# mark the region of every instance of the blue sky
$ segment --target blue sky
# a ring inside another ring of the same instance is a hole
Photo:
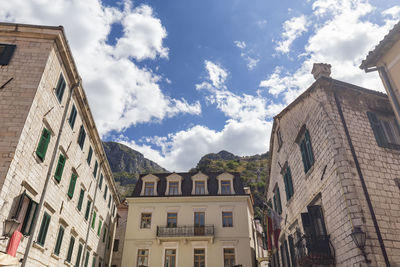
[[[331,63],[332,67],[332,77],[341,80],[376,90],[384,90],[376,73],[364,74],[358,67],[362,60],[400,18],[400,6],[396,0],[318,0],[298,1],[286,0],[275,2],[260,0],[211,0],[195,1],[183,0],[165,1],[57,0],[16,0],[2,3],[0,20],[34,24],[63,25],[70,43],[97,126],[103,139],[123,142],[171,171],[186,171],[195,165],[204,154],[224,149],[239,155],[250,155],[267,152],[273,116],[291,102],[314,81],[310,73],[313,62]]]

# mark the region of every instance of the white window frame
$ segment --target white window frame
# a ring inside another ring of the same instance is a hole
[[[167,186],[166,190],[165,195],[170,195],[169,192],[170,186],[170,182],[178,182],[178,195],[182,195],[181,189],[181,185],[182,183],[183,177],[175,173],[172,174],[166,177],[167,185]],[[172,196],[177,194],[171,194]]]
[[[141,196],[145,196],[145,183],[148,182],[154,182],[154,194],[151,196],[157,196],[157,184],[159,180],[159,178],[158,177],[151,174],[145,175],[147,176],[142,177],[142,183]]]
[[[233,186],[233,182],[234,176],[232,174],[228,173],[223,173],[217,176],[218,184],[218,193],[220,196],[222,189],[221,182],[224,181],[230,181],[230,194],[235,194],[235,192]]]
[[[195,182],[198,181],[204,181],[205,187],[205,194],[203,195],[207,195],[209,194],[208,189],[208,181],[209,177],[201,172],[199,172],[191,177],[193,183],[192,190],[192,195],[196,195],[195,186]]]

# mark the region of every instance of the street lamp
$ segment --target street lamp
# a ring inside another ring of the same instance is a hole
[[[3,237],[0,238],[0,240],[4,240],[11,237],[15,230],[19,227],[20,223],[20,222],[15,219],[6,219],[3,224],[3,230],[4,232]]]
[[[353,240],[359,249],[361,250],[366,262],[368,263],[372,263],[371,262],[367,257],[365,251],[366,237],[366,233],[362,231],[363,230],[359,227],[354,227],[351,236]]]

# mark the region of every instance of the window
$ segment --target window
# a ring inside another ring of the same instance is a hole
[[[234,248],[225,248],[223,249],[224,259],[224,267],[231,267],[235,265],[235,255]]]
[[[101,231],[102,227],[101,229],[102,225],[102,220],[99,220],[98,228],[97,232],[97,236],[100,236]]]
[[[96,160],[95,163],[93,173],[93,175],[96,179],[98,167],[98,163]]]
[[[105,224],[104,226],[103,229],[104,227],[102,242],[104,243],[106,238],[107,232],[107,228]]]
[[[177,213],[167,213],[167,227],[171,227],[172,228],[177,227]]]
[[[83,247],[81,243],[79,243],[78,251],[76,260],[75,267],[79,267],[80,266],[80,262],[82,254]]]
[[[113,203],[112,215],[115,216],[115,212],[116,208],[115,203]]]
[[[280,187],[276,186],[273,192],[274,192],[273,199],[274,206],[274,210],[280,214],[282,213],[282,208],[280,194],[279,188]]]
[[[231,194],[231,182],[226,180],[222,180],[221,183],[221,194]]]
[[[381,116],[371,112],[367,112],[368,117],[378,146],[387,148],[396,149],[400,149],[400,129],[396,120],[393,116]]]
[[[205,193],[205,181],[195,181],[195,194],[198,195],[204,195]]]
[[[144,195],[147,196],[153,196],[154,194],[154,182],[145,182],[145,186]]]
[[[232,212],[222,212],[222,223],[223,227],[233,227],[233,217]]]
[[[292,235],[289,235],[288,237],[288,241],[290,253],[290,258],[293,266],[295,267],[296,265],[295,249],[294,242]]]
[[[137,266],[140,267],[148,267],[148,262],[149,250],[147,249],[140,249],[138,250],[137,259]]]
[[[8,65],[11,59],[16,47],[16,45],[14,45],[0,44],[0,65]]]
[[[92,263],[92,267],[96,267],[96,257],[97,256],[93,255]]]
[[[282,137],[280,129],[278,129],[277,132],[277,136],[278,148],[278,152],[281,147],[283,143]]]
[[[140,228],[151,228],[151,213],[142,213],[141,216],[141,223]]]
[[[83,202],[84,194],[85,192],[83,188],[81,188],[78,202],[77,207],[78,210],[81,211]]]
[[[17,229],[19,231],[24,235],[30,235],[31,233],[32,222],[36,212],[38,204],[34,201],[33,201],[25,192],[21,194],[16,212],[14,218],[18,220],[21,223]]]
[[[72,130],[74,128],[75,120],[76,120],[77,112],[75,105],[73,103],[72,107],[69,119],[68,118],[69,124]]]
[[[288,248],[287,242],[285,239],[283,243],[280,247],[281,251],[281,255],[282,263],[283,267],[290,267],[290,260]]]
[[[111,206],[112,197],[110,193],[109,197],[108,206],[109,209]]]
[[[93,151],[92,147],[90,145],[88,153],[87,162],[89,165],[90,167],[92,157]]]
[[[90,212],[91,202],[92,201],[88,199],[85,213],[85,220],[88,220]]]
[[[73,250],[75,239],[73,236],[71,236],[69,246],[66,260],[67,262],[71,262],[73,251]]]
[[[292,197],[294,193],[292,180],[291,171],[289,166],[287,166],[285,172],[283,176],[284,180],[286,195],[287,200],[288,200]]]
[[[317,205],[312,205],[314,206],[309,206],[307,207],[308,213],[301,213],[301,215],[304,231],[306,236],[312,238],[322,237],[327,235],[324,219],[321,206]]]
[[[314,163],[314,157],[312,149],[310,137],[309,132],[306,128],[305,130],[304,134],[304,138],[299,142],[302,157],[304,169],[305,173],[307,173]]]
[[[109,186],[105,185],[105,189],[103,197],[106,201],[106,199],[108,191],[108,187]]]
[[[89,251],[86,251],[86,253],[84,267],[88,267],[89,257]]]
[[[172,182],[173,181],[169,182],[169,190],[168,195],[178,195],[179,193],[179,182],[174,182],[176,181]]]
[[[66,158],[63,154],[60,154],[56,169],[54,176],[57,181],[60,182],[62,175],[65,164]]]
[[[49,130],[45,128],[43,128],[42,132],[38,146],[36,150],[36,155],[43,161],[45,158],[49,142],[50,142],[51,134]]]
[[[195,212],[194,215],[194,235],[197,236],[204,236],[205,232],[205,213],[203,212]]]
[[[41,224],[38,236],[37,243],[41,245],[42,246],[44,246],[46,237],[47,235],[48,228],[50,223],[51,217],[47,212],[44,212],[44,213]]]
[[[93,214],[91,227],[93,230],[95,226],[96,216],[96,212],[97,211],[93,210]]]
[[[103,174],[101,173],[100,175],[99,188],[101,191],[103,180]]]
[[[194,249],[194,267],[205,267],[205,249]]]
[[[72,199],[74,193],[77,177],[78,176],[74,173],[72,173],[69,186],[68,192],[67,194],[70,199]]]
[[[119,250],[119,239],[115,239],[114,242],[113,251],[116,252]]]
[[[84,144],[86,135],[86,133],[83,125],[81,125],[79,132],[78,139],[78,143],[81,149],[83,149]]]
[[[60,225],[57,237],[56,244],[54,251],[54,254],[58,256],[59,255],[61,246],[64,233],[64,228],[65,227],[61,226]]]
[[[62,72],[59,77],[59,78],[56,89],[55,90],[56,95],[59,102],[61,103],[64,92],[66,85],[65,80],[62,74]]]
[[[176,265],[176,249],[166,249],[165,252],[165,256],[164,267],[175,267]]]

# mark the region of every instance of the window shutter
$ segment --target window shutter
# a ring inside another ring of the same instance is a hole
[[[74,173],[72,173],[70,182],[68,191],[68,195],[71,199],[73,196],[75,187],[77,178],[77,175]]]
[[[104,193],[103,198],[106,199],[108,191],[108,187],[109,186],[105,185],[105,189]]]
[[[66,258],[67,262],[71,262],[73,250],[75,239],[72,235],[71,237],[68,250],[67,259]]]
[[[38,203],[37,203],[33,201],[31,199],[28,208],[28,210],[25,217],[22,227],[21,232],[25,235],[30,235],[32,230],[32,222],[34,217],[36,216]]]
[[[296,261],[295,248],[292,235],[289,235],[288,238],[289,247],[291,262],[293,267],[297,266],[296,265]]]
[[[101,172],[99,184],[99,189],[103,188],[102,187],[103,179],[103,175]]]
[[[302,142],[301,140],[300,147],[301,153],[304,169],[304,171],[306,174],[309,168],[308,167],[307,160],[306,147],[305,140],[303,140]]]
[[[327,234],[325,224],[321,206],[317,205],[313,205],[315,206],[309,206],[307,207],[310,219],[311,225],[312,225],[312,229],[314,229],[314,235],[317,236],[323,236]]]
[[[106,238],[107,230],[107,229],[105,226],[104,228],[102,242],[104,243]]]
[[[307,129],[305,132],[305,138],[307,153],[308,158],[310,167],[314,164],[314,157],[312,148],[311,141],[310,137],[309,132]]]
[[[387,148],[388,146],[388,142],[384,133],[382,126],[375,113],[371,112],[368,111],[367,114],[369,120],[376,140],[378,145],[378,146]]]
[[[279,207],[278,212],[280,215],[282,212],[281,200],[279,188],[277,187],[276,193],[277,195],[277,199],[278,209]]]
[[[57,98],[61,103],[62,99],[65,88],[66,85],[65,80],[61,72],[57,85],[56,90],[56,94]]]
[[[90,212],[91,202],[89,199],[87,202],[87,205],[85,215],[85,220],[88,220]]]
[[[50,135],[51,137],[50,131],[45,128],[43,128],[41,137],[36,151],[37,156],[43,161],[45,157],[46,152],[50,141]]]
[[[96,179],[98,167],[98,163],[99,162],[95,161],[95,164],[93,172],[93,175]]]
[[[4,45],[4,49],[2,53],[0,55],[0,65],[8,65],[12,57],[16,47],[16,45]]]
[[[54,176],[57,181],[60,182],[62,175],[65,164],[66,158],[64,155],[60,154],[58,162],[56,169],[55,175]]]
[[[93,256],[92,265],[92,267],[96,267],[96,256]]]
[[[69,123],[72,129],[74,128],[74,124],[76,119],[77,113],[77,111],[75,105],[73,105],[71,111],[71,113],[69,119]]]
[[[95,226],[96,215],[96,212],[94,209],[93,214],[92,222],[91,227],[93,230]]]
[[[102,224],[102,222],[103,221],[99,220],[98,231],[97,230],[97,235],[100,236]]]
[[[286,171],[283,178],[284,178],[285,189],[287,201],[290,199],[290,191],[288,183],[288,172],[286,169]]]
[[[86,251],[86,255],[85,260],[84,267],[88,267],[89,257],[89,251]]]
[[[80,266],[80,262],[82,254],[83,247],[82,244],[79,244],[77,256],[76,260],[75,267],[79,267]]]
[[[58,234],[55,248],[54,253],[55,255],[59,255],[61,246],[64,233],[64,228],[61,226],[60,226]]]
[[[93,152],[92,147],[90,147],[89,150],[87,160],[87,162],[90,166],[91,162],[92,154]]]
[[[83,202],[84,194],[85,193],[84,189],[81,189],[79,198],[77,208],[80,212],[81,211]]]
[[[301,213],[301,217],[304,231],[306,236],[309,238],[313,237],[312,231],[312,227],[310,218],[309,213]]]
[[[37,243],[41,245],[42,246],[44,245],[47,234],[48,229],[50,221],[50,215],[46,212],[44,212],[40,229],[38,236]]]
[[[289,166],[287,171],[288,173],[288,184],[290,196],[291,197],[293,196],[294,192],[292,180],[291,170]]]

